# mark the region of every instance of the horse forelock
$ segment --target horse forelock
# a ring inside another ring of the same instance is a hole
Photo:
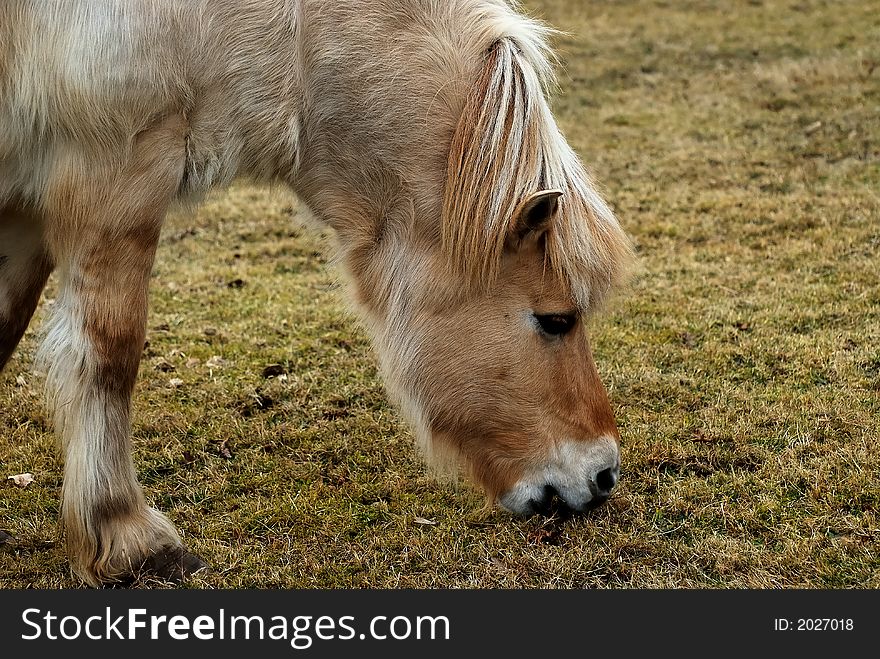
[[[450,147],[442,213],[442,234],[444,253],[453,270],[474,288],[490,290],[500,271],[505,244],[520,203],[536,191],[556,188],[563,191],[557,214],[546,238],[546,255],[550,266],[569,289],[574,303],[584,310],[597,307],[625,277],[632,255],[631,245],[613,214],[596,189],[585,168],[560,131],[551,113],[545,93],[553,83],[552,54],[546,41],[551,30],[531,20],[517,17],[502,25],[502,34],[492,43],[457,124]]]

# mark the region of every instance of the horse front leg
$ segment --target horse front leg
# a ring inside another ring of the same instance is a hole
[[[130,404],[145,338],[148,284],[162,220],[180,182],[183,163],[184,123],[177,117],[169,117],[138,136],[129,151],[112,165],[96,165],[73,153],[61,158],[47,200],[49,220],[48,241],[60,273],[60,290],[41,353],[48,370],[47,388],[65,460],[62,494],[62,517],[72,569],[88,583],[96,586],[146,571],[177,580],[206,566],[202,561],[185,550],[171,521],[146,503],[131,457]]]

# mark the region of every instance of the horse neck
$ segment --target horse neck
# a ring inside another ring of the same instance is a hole
[[[344,261],[363,305],[382,315],[407,297],[400,287],[437,259],[440,246],[440,221],[449,149],[453,133],[482,58],[480,38],[458,37],[466,30],[453,27],[444,4],[428,5],[411,0],[378,0],[367,8],[355,3],[337,3],[326,0],[303,0],[301,66],[303,98],[302,137],[298,174],[289,182],[319,220],[336,230]],[[415,14],[436,32],[434,39],[425,39],[424,31],[406,23]]]

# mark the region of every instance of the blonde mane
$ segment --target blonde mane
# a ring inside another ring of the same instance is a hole
[[[558,212],[546,240],[547,260],[562,282],[567,282],[574,302],[583,310],[597,307],[612,288],[623,280],[632,255],[630,244],[611,211],[594,188],[586,170],[557,127],[546,98],[546,89],[553,80],[546,37],[549,30],[529,20],[530,28],[496,40],[486,54],[485,63],[458,122],[450,147],[442,220],[443,247],[454,269],[474,286],[490,290],[500,271],[505,242],[521,201],[542,188],[563,190]]]

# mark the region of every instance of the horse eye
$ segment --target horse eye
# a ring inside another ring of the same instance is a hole
[[[562,336],[568,333],[575,325],[577,318],[575,313],[567,313],[565,314],[534,314],[535,319],[543,332],[548,335],[553,337]]]

